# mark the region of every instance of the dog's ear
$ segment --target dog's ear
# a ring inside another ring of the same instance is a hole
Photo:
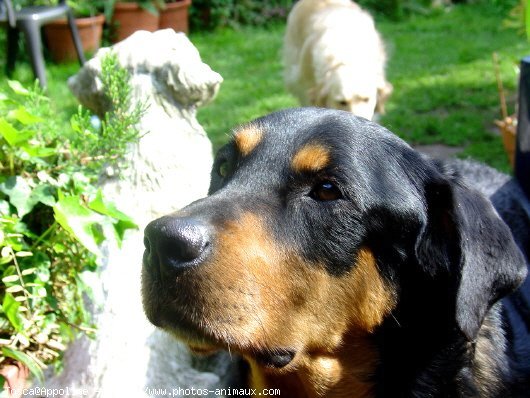
[[[478,192],[469,188],[460,182],[456,176],[451,178],[429,183],[425,189],[427,209],[427,219],[416,245],[416,254],[420,265],[427,272],[433,275],[438,272],[448,273],[451,285],[449,288],[456,291],[456,299],[454,311],[457,325],[470,342],[474,340],[489,308],[498,300],[514,290],[523,282],[527,271],[524,259],[514,241],[510,231],[506,225],[500,218],[489,201]]]
[[[386,81],[383,81],[381,85],[378,87],[377,92],[377,98],[375,111],[380,114],[384,114],[385,112],[385,104],[388,99],[390,96],[393,90],[393,88],[392,84]]]

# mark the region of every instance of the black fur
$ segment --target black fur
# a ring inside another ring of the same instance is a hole
[[[339,278],[351,270],[360,247],[369,247],[375,255],[380,273],[396,290],[397,307],[373,335],[380,354],[380,362],[373,377],[377,397],[528,397],[530,385],[529,348],[527,321],[521,321],[526,301],[513,294],[504,306],[500,300],[509,295],[524,281],[527,270],[526,263],[508,228],[485,197],[466,185],[452,166],[422,156],[382,127],[342,111],[302,108],[277,112],[251,122],[263,133],[263,139],[249,156],[240,157],[233,142],[220,150],[214,165],[209,199],[192,204],[185,212],[222,223],[244,210],[258,211],[265,219],[278,242],[286,242],[312,263],[325,263],[331,276]],[[293,170],[290,163],[297,151],[306,143],[319,143],[330,149],[331,163],[319,172],[298,172]],[[311,194],[321,182],[331,182],[342,193],[338,199],[329,201],[317,201]],[[482,360],[484,346],[495,347],[486,365]]]

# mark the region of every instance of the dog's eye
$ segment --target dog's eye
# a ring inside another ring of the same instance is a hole
[[[348,105],[348,101],[344,100],[340,100],[338,101],[337,101],[340,106],[346,106]]]
[[[222,178],[226,178],[230,176],[233,172],[233,165],[231,161],[227,159],[224,159],[220,160],[217,166],[217,171],[218,175]]]
[[[230,170],[230,166],[228,161],[226,160],[222,160],[218,167],[218,173],[220,177],[225,178],[229,175]]]
[[[342,198],[342,194],[338,187],[332,183],[328,181],[324,181],[314,186],[310,194],[313,199],[320,201],[330,201],[337,200]]]

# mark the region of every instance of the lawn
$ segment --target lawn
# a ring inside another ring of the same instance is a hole
[[[460,156],[478,159],[504,171],[509,168],[499,135],[493,123],[499,116],[499,100],[491,54],[497,51],[500,61],[502,78],[510,100],[509,108],[513,112],[516,95],[517,76],[515,67],[530,48],[523,38],[514,31],[503,27],[504,16],[496,8],[485,3],[455,6],[450,11],[429,16],[420,16],[399,22],[384,20],[378,21],[377,25],[385,40],[389,54],[388,77],[394,86],[394,92],[387,106],[387,113],[381,118],[380,122],[412,144],[425,144],[440,143],[464,148]],[[206,62],[226,79],[214,103],[199,111],[199,119],[205,127],[216,146],[224,142],[232,126],[276,109],[297,105],[296,101],[284,91],[282,80],[281,47],[284,25],[280,25],[265,29],[246,28],[238,31],[228,30],[210,34],[193,35],[192,39]]]
[[[503,27],[506,14],[485,0],[476,4],[458,5],[446,12],[415,17],[402,21],[379,20],[377,25],[386,41],[389,55],[388,77],[394,86],[394,92],[387,106],[387,113],[379,121],[412,144],[425,144],[440,143],[464,148],[460,156],[477,158],[505,172],[509,169],[500,138],[492,122],[499,117],[499,104],[491,53],[498,52],[501,65],[501,76],[508,94],[510,111],[514,109],[517,77],[515,68],[520,58],[528,53],[530,45],[514,31]],[[296,101],[283,89],[281,51],[284,26],[279,24],[266,28],[248,27],[237,30],[225,29],[208,33],[202,32],[191,34],[190,38],[198,48],[205,62],[225,78],[219,94],[213,103],[199,110],[198,117],[217,149],[226,140],[232,127],[253,118],[281,108],[296,106]],[[66,78],[77,70],[77,65],[49,65],[50,94],[56,101],[60,117],[66,121],[76,107],[75,100],[69,95],[65,84]],[[32,78],[27,65],[23,65],[14,77],[27,82]]]

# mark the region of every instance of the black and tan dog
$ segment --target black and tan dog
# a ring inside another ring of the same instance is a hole
[[[530,342],[524,322],[514,324],[503,299],[519,286],[527,274],[525,262],[510,233],[487,199],[468,187],[445,165],[423,157],[382,127],[342,111],[306,108],[281,111],[256,120],[236,130],[232,141],[219,152],[213,168],[210,196],[149,224],[145,231],[146,246],[143,274],[144,309],[151,322],[171,332],[197,351],[228,349],[241,355],[249,363],[249,384],[255,388],[280,388],[282,397],[530,397]]]

